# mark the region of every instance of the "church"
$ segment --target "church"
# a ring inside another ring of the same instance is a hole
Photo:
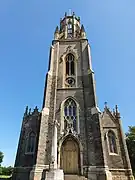
[[[65,16],[60,21],[60,26],[56,28],[50,51],[48,70],[45,83],[43,103],[41,111],[40,112],[36,106],[32,112],[27,106],[24,113],[20,135],[13,174],[12,177],[13,180],[134,180],[133,176],[124,135],[122,130],[120,114],[117,105],[112,112],[105,103],[105,107],[102,113],[97,105],[96,95],[94,73],[92,68],[91,51],[84,27],[80,22],[80,18],[73,13],[69,14],[65,13]]]

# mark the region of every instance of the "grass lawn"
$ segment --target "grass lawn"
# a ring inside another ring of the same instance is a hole
[[[11,176],[4,175],[0,175],[0,178],[10,178]]]

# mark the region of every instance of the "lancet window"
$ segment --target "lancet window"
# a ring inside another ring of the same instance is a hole
[[[117,155],[117,148],[116,141],[116,137],[113,131],[109,131],[108,134],[109,147],[110,153],[116,153]]]
[[[33,132],[31,132],[31,134],[30,132],[27,140],[26,149],[26,153],[34,153],[35,149],[36,141],[36,134]]]
[[[68,27],[67,25],[68,31],[68,37],[72,37],[72,32],[73,34],[72,27],[72,23],[68,23]]]
[[[75,75],[75,68],[74,61],[74,57],[71,53],[67,55],[66,60],[66,75],[72,76],[70,75]]]

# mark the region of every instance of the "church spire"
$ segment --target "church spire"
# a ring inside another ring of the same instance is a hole
[[[86,38],[86,34],[83,24],[81,27],[81,36],[82,38]]]

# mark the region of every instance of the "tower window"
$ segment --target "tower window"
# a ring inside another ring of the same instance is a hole
[[[70,23],[68,23],[68,37],[71,37],[72,35],[72,24]]]
[[[26,153],[34,153],[35,149],[36,140],[36,136],[34,132],[31,132],[29,135],[28,139],[27,140],[26,149]]]
[[[109,131],[108,134],[109,148],[110,152],[112,153],[116,153],[117,155],[117,148],[116,141],[116,137],[113,131]]]
[[[75,75],[75,71],[74,62],[74,56],[72,54],[68,54],[66,58],[66,75]]]
[[[70,125],[70,127],[74,127],[73,128],[76,132],[77,128],[76,126],[77,112],[77,106],[75,102],[75,101],[70,98],[71,99],[66,100],[65,104],[64,105],[64,115],[65,123],[65,127],[68,125]]]

